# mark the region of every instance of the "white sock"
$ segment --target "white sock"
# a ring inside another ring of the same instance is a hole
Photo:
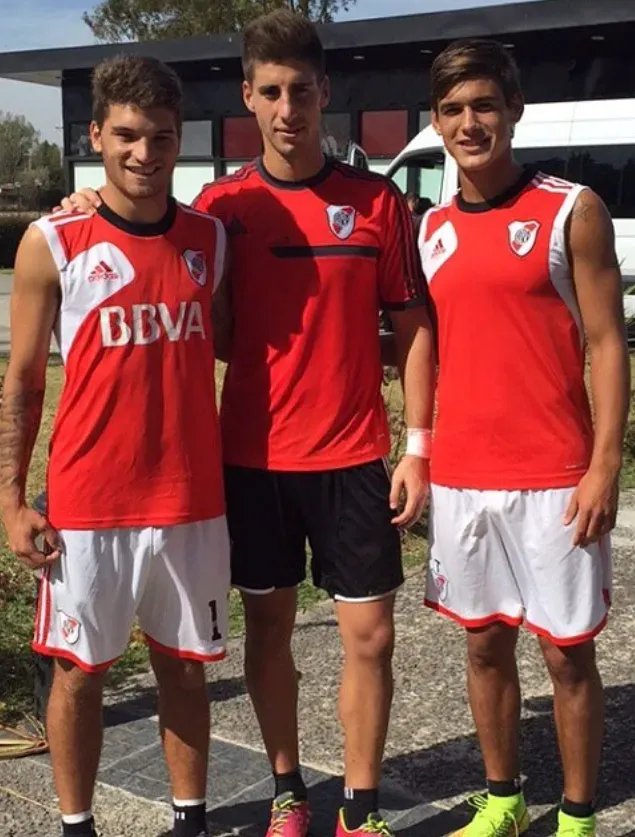
[[[76,814],[68,815],[62,815],[62,822],[68,825],[73,825],[82,823],[87,821],[91,819],[93,815],[92,810],[88,810],[88,811]]]
[[[186,800],[182,800],[173,798],[173,805],[180,808],[200,806],[206,803],[206,799]]]

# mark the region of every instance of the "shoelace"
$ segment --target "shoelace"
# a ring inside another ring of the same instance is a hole
[[[372,815],[367,818],[365,823],[361,826],[360,831],[368,834],[379,835],[382,837],[393,837],[393,833],[387,823],[383,819],[374,817]]]
[[[519,836],[518,826],[514,814],[510,811],[503,810],[496,813],[500,815],[500,822],[489,822],[490,828],[488,833],[488,837],[507,837],[510,827],[513,826],[513,834],[517,837]],[[488,801],[485,796],[476,794],[468,799],[468,804],[478,811],[477,818],[485,814],[485,810],[488,806]],[[490,810],[489,814],[493,813]]]
[[[292,798],[290,798],[280,802],[274,801],[272,808],[272,815],[270,831],[271,835],[277,835],[277,837],[281,837],[285,825],[287,821],[297,808],[301,807],[303,803]]]

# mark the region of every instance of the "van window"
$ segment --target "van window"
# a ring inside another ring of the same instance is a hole
[[[414,192],[421,198],[428,198],[435,205],[440,204],[444,170],[445,158],[443,152],[428,152],[420,156],[407,159],[392,175],[393,181],[398,185],[402,192]]]
[[[537,166],[541,170],[547,173],[589,186],[604,200],[613,218],[635,218],[635,145],[612,145],[556,148],[514,149],[514,155],[518,162]]]

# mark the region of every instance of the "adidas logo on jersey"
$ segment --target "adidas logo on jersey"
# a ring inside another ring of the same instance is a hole
[[[436,243],[433,249],[431,254],[431,258],[436,258],[444,254],[446,250],[444,245],[442,239],[439,238]]]
[[[137,345],[147,345],[155,342],[165,336],[170,342],[187,341],[197,333],[203,341],[207,339],[201,303],[197,301],[188,302],[182,301],[175,312],[171,312],[166,303],[160,302],[156,304],[144,303],[132,305],[128,311],[121,306],[105,306],[100,309],[100,325],[103,347],[118,347],[130,344]]]
[[[108,263],[102,260],[97,265],[88,275],[88,282],[94,282],[102,280],[115,280],[119,279],[119,275],[113,268],[108,265]]]

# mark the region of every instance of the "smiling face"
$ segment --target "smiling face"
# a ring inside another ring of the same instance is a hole
[[[102,155],[108,183],[128,199],[135,201],[167,195],[171,177],[179,151],[180,135],[177,115],[169,108],[161,107],[141,109],[134,105],[113,104],[108,106],[101,126],[94,120],[90,127],[91,141],[96,152]]]
[[[476,78],[456,84],[438,102],[432,114],[432,124],[442,138],[447,151],[456,161],[459,169],[467,173],[484,171],[502,161],[511,159],[511,142],[515,126],[523,114],[523,104],[521,97],[516,95],[508,103],[499,84],[494,79]]]
[[[243,95],[246,106],[256,117],[263,139],[266,154],[274,153],[289,161],[296,161],[306,156],[313,156],[320,146],[321,111],[328,104],[329,94],[328,78],[320,76],[308,62],[290,60],[284,63],[263,62],[255,61],[250,79],[243,82]]]

